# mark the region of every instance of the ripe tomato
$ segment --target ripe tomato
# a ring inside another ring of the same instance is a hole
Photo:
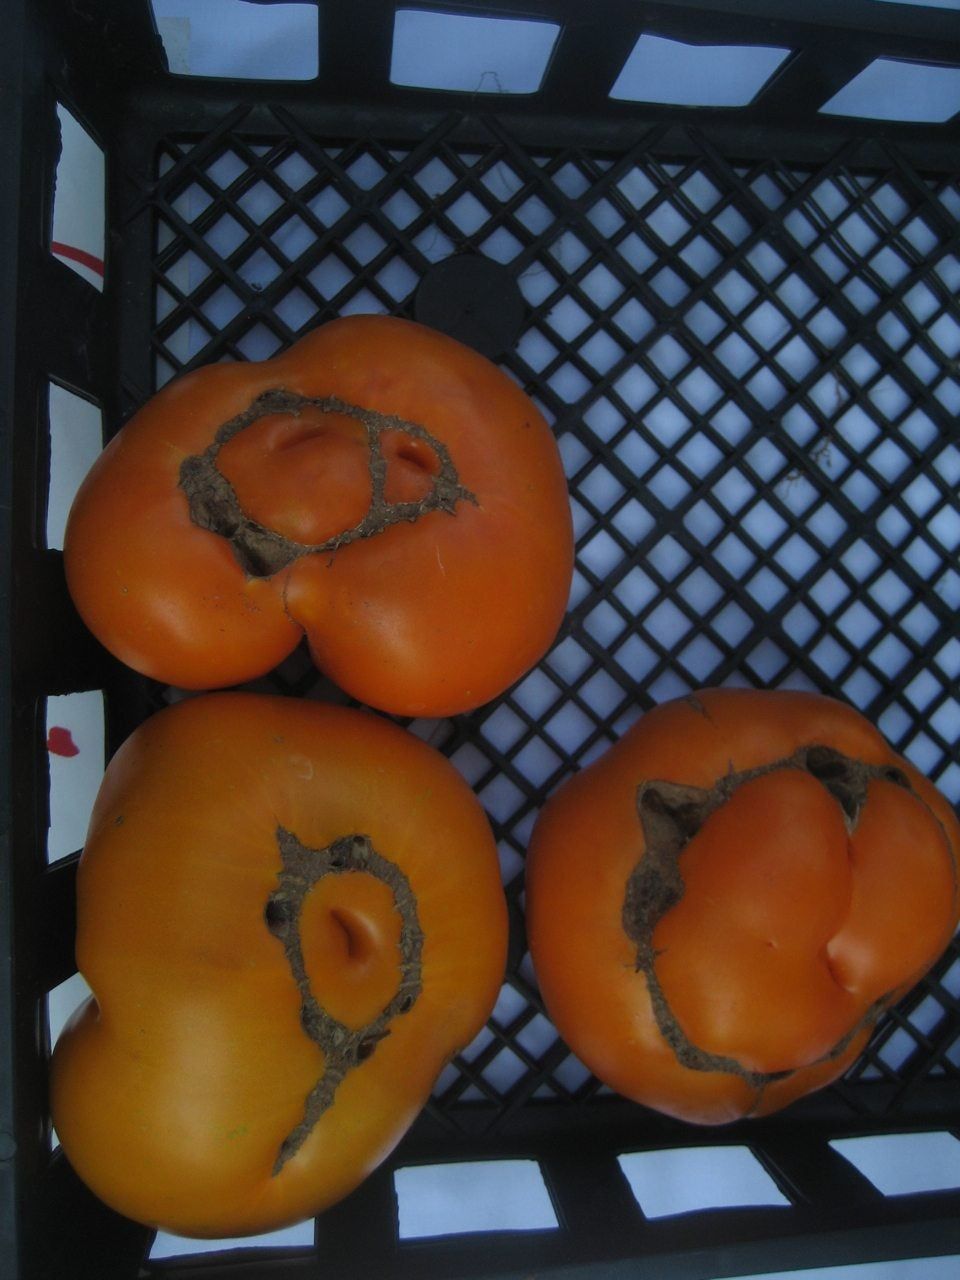
[[[604,757],[565,783],[542,810],[532,837],[527,866],[527,922],[532,959],[548,1010],[570,1046],[601,1080],[628,1097],[685,1120],[710,1124],[770,1113],[841,1075],[861,1051],[882,1011],[903,997],[944,950],[958,921],[957,862],[960,828],[948,803],[857,712],[828,698],[800,693],[713,690],[663,705],[641,719]]]
[[[510,378],[477,353],[419,324],[381,316],[361,316],[332,321],[269,362],[210,365],[183,377],[159,392],[108,445],[78,492],[64,541],[68,585],[83,620],[106,647],[131,667],[164,682],[191,689],[225,687],[266,673],[292,651],[305,633],[316,664],[346,691],[373,706],[405,715],[447,715],[469,709],[495,696],[532,666],[549,646],[563,617],[572,575],[572,523],[561,461],[552,434],[533,403]]]
[[[507,923],[495,845],[479,802],[446,759],[407,732],[368,713],[301,701],[228,692],[189,700],[158,714],[132,734],[109,764],[78,871],[78,965],[94,992],[61,1034],[51,1064],[51,1111],[64,1151],[81,1178],[108,1204],[133,1219],[195,1237],[265,1232],[316,1213],[348,1193],[390,1152],[420,1110],[445,1062],[477,1033],[495,1003],[505,964]]]

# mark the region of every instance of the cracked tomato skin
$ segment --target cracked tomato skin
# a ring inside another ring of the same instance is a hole
[[[547,1008],[567,1043],[601,1080],[629,1098],[689,1122],[716,1124],[775,1111],[840,1076],[862,1051],[881,1012],[902,998],[940,956],[958,921],[957,861],[960,829],[951,806],[861,715],[838,701],[807,693],[708,690],[647,713],[607,754],[562,785],[543,808],[532,835],[527,864],[527,927],[532,959]]]
[[[369,713],[292,699],[223,692],[189,699],[152,717],[127,740],[111,761],[96,803],[78,873],[77,963],[93,992],[65,1028],[51,1060],[51,1113],[65,1152],[78,1174],[103,1201],[132,1219],[190,1236],[220,1237],[263,1232],[310,1216],[345,1196],[387,1156],[417,1115],[446,1061],[478,1032],[495,1003],[505,966],[507,923],[495,845],[480,804],[447,760],[412,735]],[[312,1093],[333,1083],[332,1103],[318,1107]],[[347,847],[352,837],[368,861],[359,866]],[[338,1052],[333,1037],[358,1051]]]
[[[68,585],[82,619],[102,643],[128,666],[161,681],[189,689],[226,687],[262,675],[283,660],[306,635],[315,663],[350,695],[394,714],[436,716],[459,713],[491,699],[526,672],[546,652],[562,620],[573,573],[572,522],[561,460],[551,432],[531,400],[494,364],[450,338],[412,322],[377,315],[333,320],[270,361],[206,366],[171,383],[146,404],[106,447],[77,494],[68,524],[64,552]],[[189,501],[180,478],[212,449],[239,507],[212,519],[208,491]],[[290,406],[267,412],[218,445],[216,433],[268,392],[288,395]],[[239,554],[232,538],[240,510],[246,534],[252,529],[292,558]],[[359,418],[380,415],[375,431]]]

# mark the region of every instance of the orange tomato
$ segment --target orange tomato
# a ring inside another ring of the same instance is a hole
[[[130,667],[166,683],[192,689],[234,685],[269,671],[307,637],[315,663],[349,694],[393,714],[455,714],[490,700],[531,667],[548,648],[562,619],[573,575],[572,523],[561,461],[552,434],[533,403],[509,377],[474,351],[416,323],[379,316],[359,316],[329,322],[270,362],[211,365],[188,374],[157,393],[108,445],[80,489],[68,522],[64,553],[68,585],[81,616],[102,643]]]
[[[957,866],[960,826],[944,798],[855,711],[828,698],[801,693],[711,690],[663,705],[642,718],[605,756],[564,784],[542,810],[532,836],[527,867],[527,922],[531,954],[545,1003],[564,1039],[601,1080],[628,1097],[685,1120],[711,1124],[770,1113],[841,1075],[861,1052],[882,1012],[905,995],[944,950],[959,920]]]
[[[477,799],[446,759],[412,735],[368,713],[294,700],[228,692],[188,700],[156,715],[131,736],[111,761],[98,796],[79,869],[77,962],[94,992],[65,1028],[51,1061],[51,1112],[65,1153],[81,1178],[108,1204],[133,1219],[191,1236],[227,1236],[268,1231],[318,1212],[351,1191],[390,1152],[418,1113],[445,1063],[478,1032],[496,1000],[505,964],[507,923],[495,844]]]

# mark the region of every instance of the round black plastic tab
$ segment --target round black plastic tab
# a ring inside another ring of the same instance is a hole
[[[461,254],[445,259],[433,266],[422,279],[415,298],[415,315],[417,320],[450,336],[491,358],[502,355],[514,347],[522,327],[524,312],[524,302],[513,275],[501,264],[479,255]]]

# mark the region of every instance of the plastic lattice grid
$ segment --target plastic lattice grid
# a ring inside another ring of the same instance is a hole
[[[266,358],[308,328],[340,314],[376,311],[411,316],[417,283],[432,263],[462,250],[485,254],[513,271],[527,304],[523,336],[503,362],[554,423],[570,484],[579,553],[570,610],[557,642],[542,664],[498,701],[456,721],[417,722],[411,727],[446,752],[476,789],[494,824],[513,923],[510,975],[488,1027],[441,1076],[430,1109],[455,1127],[479,1100],[495,1124],[529,1099],[581,1100],[600,1089],[545,1018],[522,937],[522,855],[542,798],[569,772],[600,754],[647,706],[709,683],[818,689],[855,703],[955,802],[960,798],[960,644],[954,625],[960,600],[957,412],[960,408],[960,179],[920,176],[891,148],[883,170],[863,171],[854,141],[814,172],[769,159],[746,169],[724,158],[701,135],[653,133],[624,154],[525,150],[491,118],[483,146],[457,144],[454,118],[413,148],[376,141],[317,142],[279,109],[271,137],[245,132],[242,112],[204,138],[168,139],[160,150],[156,191],[156,384],[202,362]],[[895,1109],[927,1074],[960,1076],[960,951],[956,948],[879,1029],[868,1052],[834,1089],[856,1110]],[[336,696],[300,651],[261,685],[307,695]]]

